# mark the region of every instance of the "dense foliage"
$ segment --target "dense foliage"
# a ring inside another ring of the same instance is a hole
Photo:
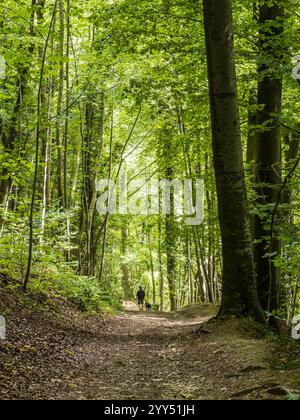
[[[84,307],[96,308],[99,302],[133,298],[139,285],[145,287],[148,300],[166,310],[197,301],[220,302],[223,264],[212,148],[207,68],[202,6],[200,1],[162,0],[133,1],[129,0],[7,0],[0,8],[0,54],[5,60],[5,75],[0,80],[0,270],[3,278],[12,278],[28,287],[68,294]],[[298,48],[299,7],[296,0],[270,2],[280,7],[284,3],[284,18],[260,21],[258,7],[267,2],[233,1],[233,15],[239,106],[249,205],[252,219],[258,218],[264,226],[262,237],[254,236],[253,243],[263,243],[264,258],[273,266],[280,267],[280,287],[282,298],[277,308],[270,308],[277,316],[291,319],[299,308],[299,167],[299,85],[292,75]],[[151,179],[204,179],[205,191],[204,222],[198,226],[186,226],[184,217],[173,214],[163,215],[101,215],[97,210],[97,180],[110,178],[116,181],[126,168],[131,198]],[[262,184],[255,174],[257,161],[252,149],[252,139],[269,131],[275,120],[280,129],[280,147],[282,160],[274,170],[279,172],[275,200],[263,201],[260,192]],[[267,79],[283,81],[282,110],[271,112],[265,120],[253,118],[259,114],[265,104],[257,102],[257,83]],[[274,238],[281,243],[281,249],[273,250]],[[285,28],[272,36],[281,25]]]

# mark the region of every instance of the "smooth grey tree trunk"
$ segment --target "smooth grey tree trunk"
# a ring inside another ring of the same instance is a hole
[[[265,322],[265,315],[258,302],[254,271],[253,258],[247,204],[247,198],[242,153],[235,66],[232,19],[232,6],[230,0],[204,0],[203,2],[209,85],[211,112],[212,137],[215,175],[216,179],[218,202],[219,219],[221,230],[223,262],[223,287],[221,315],[230,315],[253,314],[258,321]]]

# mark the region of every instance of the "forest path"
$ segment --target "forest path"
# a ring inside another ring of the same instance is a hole
[[[208,318],[200,317],[190,320],[177,319],[168,314],[142,312],[142,313],[127,312],[111,321],[105,334],[99,332],[99,336],[77,350],[85,355],[86,368],[83,376],[78,375],[76,387],[81,393],[75,397],[94,399],[187,399],[253,399],[276,398],[276,396],[271,396],[269,390],[281,386],[273,371],[269,369],[266,362],[267,350],[265,341],[244,336],[229,337],[232,331],[223,331],[218,324],[211,324],[201,332],[196,332]]]
[[[53,308],[45,306],[36,306],[36,301],[23,301],[28,297],[1,290],[0,305],[7,307],[7,339],[0,342],[0,399],[98,399],[102,400],[115,399],[181,399],[275,399],[282,398],[281,386],[290,386],[294,389],[300,389],[299,370],[291,372],[270,369],[270,360],[274,350],[270,342],[245,321],[233,319],[205,324],[203,330],[199,329],[208,319],[207,307],[188,318],[183,314],[177,315],[149,312],[124,312],[113,318],[87,317],[67,304]]]
[[[196,367],[199,363],[199,359],[195,360],[190,353],[189,342],[186,338],[193,328],[201,325],[207,318],[194,321],[184,321],[174,320],[170,314],[166,314],[146,312],[127,312],[112,321],[105,335],[105,346],[101,345],[101,351],[96,341],[93,350],[89,349],[87,361],[91,375],[87,398],[124,399],[153,399],[190,398],[200,391],[201,383],[204,379],[197,371]]]

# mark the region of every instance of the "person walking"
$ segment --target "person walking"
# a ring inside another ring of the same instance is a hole
[[[137,291],[137,296],[138,304],[140,311],[143,311],[144,309],[144,305],[145,293],[142,287],[143,286],[140,286],[138,292]]]

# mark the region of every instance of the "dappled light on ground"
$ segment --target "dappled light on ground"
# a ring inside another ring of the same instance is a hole
[[[171,399],[180,400],[201,399],[280,399],[285,389],[299,389],[299,370],[290,372],[275,370],[270,367],[270,359],[275,350],[269,342],[260,335],[253,334],[253,327],[246,324],[242,320],[212,321],[207,322],[207,307],[198,308],[197,317],[194,308],[192,317],[171,313],[127,311],[115,317],[105,320],[98,317],[84,317],[74,308],[66,306],[58,307],[55,312],[33,311],[30,306],[20,305],[14,296],[7,293],[5,299],[6,304],[10,309],[9,326],[6,342],[0,342],[1,361],[0,399],[102,399],[106,400]]]

